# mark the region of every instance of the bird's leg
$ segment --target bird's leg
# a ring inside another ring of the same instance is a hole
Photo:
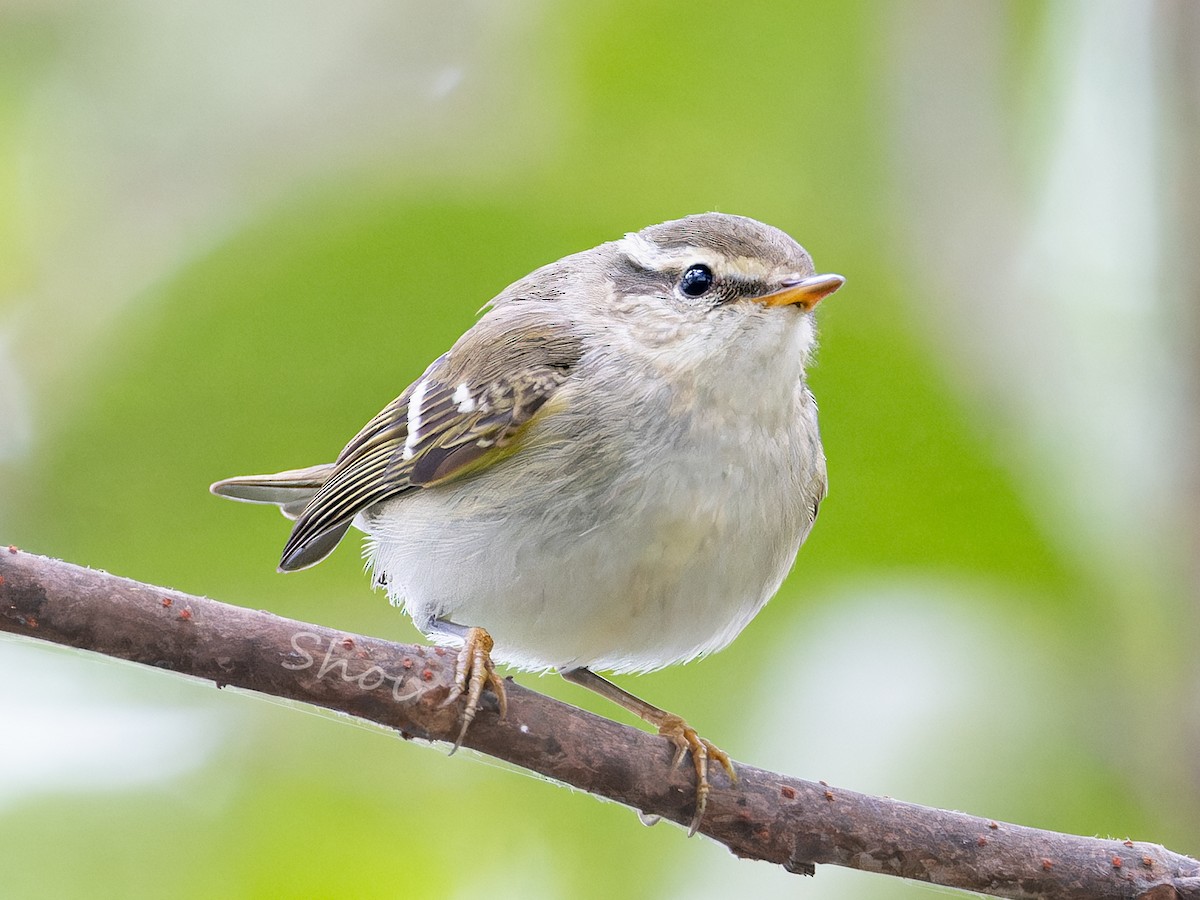
[[[730,756],[702,737],[680,717],[653,706],[586,668],[560,669],[559,673],[567,680],[587,688],[621,706],[657,728],[660,735],[666,737],[675,745],[676,751],[672,765],[677,767],[685,752],[690,752],[696,776],[696,793],[695,812],[689,828],[689,836],[695,834],[701,822],[710,789],[708,778],[708,760],[712,758],[720,763],[732,781],[736,782],[737,776]]]
[[[462,713],[461,729],[451,751],[451,756],[460,747],[467,731],[475,716],[485,687],[491,687],[497,698],[499,706],[500,718],[504,719],[507,712],[507,697],[503,681],[497,674],[490,654],[495,642],[484,628],[462,626],[447,620],[436,620],[425,630],[452,634],[460,637],[463,643],[457,658],[455,672],[455,683],[443,705],[453,705],[464,693],[468,699]]]

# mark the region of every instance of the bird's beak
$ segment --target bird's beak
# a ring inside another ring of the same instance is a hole
[[[791,277],[783,280],[777,290],[758,298],[759,302],[770,307],[795,305],[807,312],[816,306],[822,299],[836,291],[844,284],[845,280],[842,276],[835,274],[822,274],[804,277]]]

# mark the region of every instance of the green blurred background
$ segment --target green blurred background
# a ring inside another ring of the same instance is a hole
[[[0,6],[0,542],[243,605],[400,640],[417,639],[412,625],[371,590],[352,542],[318,569],[284,578],[273,571],[287,525],[276,513],[217,501],[205,489],[217,477],[323,461],[470,325],[483,301],[537,265],[663,219],[712,208],[755,216],[787,230],[849,285],[821,308],[822,348],[811,381],[820,401],[832,492],[786,587],[730,649],[703,662],[621,683],[685,717],[737,758],[804,777],[1045,828],[1154,841],[1200,854],[1200,674],[1198,642],[1200,283],[1200,6],[1192,2],[888,2],[290,3],[23,2]],[[346,720],[61,649],[0,642],[0,811],[5,897],[772,897],[929,897],[931,888],[826,867],[806,882],[665,825],[646,830],[630,812],[470,757],[410,744]],[[520,681],[614,716],[620,714],[551,677]]]

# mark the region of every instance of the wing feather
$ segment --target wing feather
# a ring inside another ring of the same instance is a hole
[[[482,363],[471,352],[480,348],[458,346],[432,364],[422,377],[372,419],[342,450],[328,479],[317,490],[299,516],[282,553],[280,569],[295,570],[314,565],[330,553],[360,512],[379,502],[419,488],[430,488],[476,471],[513,452],[519,436],[569,376],[582,351],[579,343],[568,335],[542,332],[509,334],[490,345]]]

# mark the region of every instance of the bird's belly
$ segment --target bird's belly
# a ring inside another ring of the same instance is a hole
[[[812,467],[820,462],[780,450],[748,466],[744,458],[724,463],[710,456],[667,460],[668,464],[637,479],[615,472],[582,480],[604,487],[581,491],[581,478],[558,472],[500,471],[439,489],[441,498],[415,492],[384,505],[362,523],[372,537],[375,570],[385,575],[390,596],[421,624],[443,617],[461,625],[486,627],[495,640],[495,659],[524,668],[587,666],[606,671],[640,671],[680,662],[723,647],[738,634],[783,580],[810,525],[813,494],[823,482]],[[524,490],[488,490],[488,480],[519,477]],[[491,494],[509,499],[502,508],[488,503]]]

